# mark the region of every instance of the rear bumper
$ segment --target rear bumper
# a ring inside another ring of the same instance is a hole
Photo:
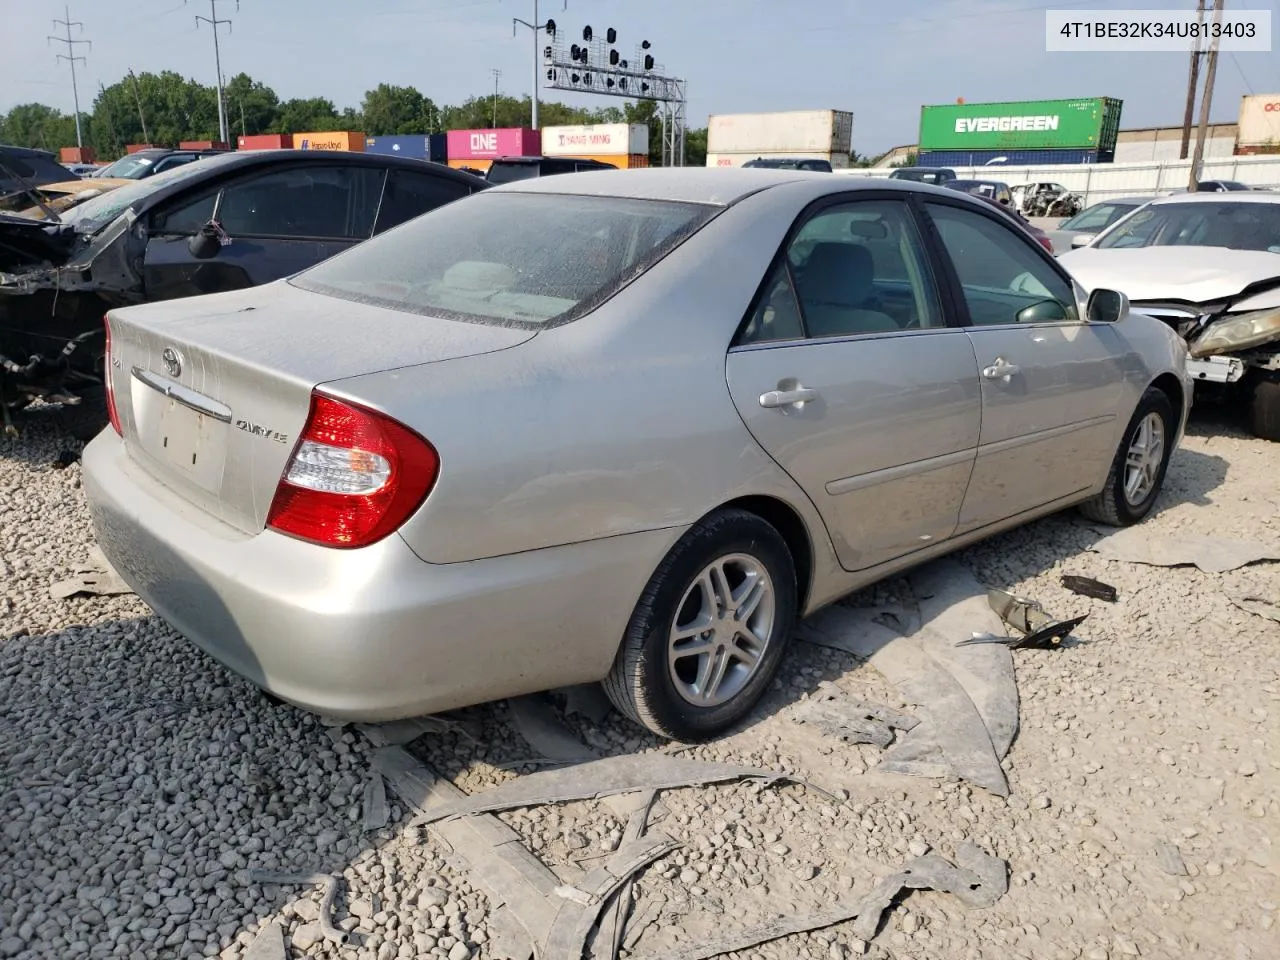
[[[187,638],[235,672],[294,705],[343,719],[375,721],[425,714],[566,684],[598,680],[607,673],[633,608],[648,579],[681,530],[661,530],[471,562],[440,565],[423,563],[398,535],[351,552],[323,548],[268,531],[247,537],[181,500],[134,463],[117,435],[108,429],[88,446],[83,455],[84,481],[99,544],[114,567],[140,596]]]

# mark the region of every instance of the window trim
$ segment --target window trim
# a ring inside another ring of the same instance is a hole
[[[918,216],[925,223],[929,242],[934,245],[933,253],[945,276],[945,283],[950,289],[959,326],[969,330],[1011,330],[1070,327],[1098,325],[1088,320],[1076,281],[1028,232],[1017,229],[1015,225],[1001,222],[1001,215],[993,209],[983,209],[984,205],[951,197],[913,195],[912,204],[918,206]],[[1065,282],[1074,299],[1078,318],[1071,320],[1030,323],[977,324],[973,322],[960,278],[935,222],[927,209],[927,204],[936,204],[955,208],[979,215],[997,224],[1023,242],[1044,263]]]
[[[960,328],[950,287],[938,274],[936,255],[913,202],[914,196],[898,190],[871,189],[826,194],[807,204],[792,221],[760,281],[730,341],[728,352],[778,348],[802,344],[833,343],[943,333]],[[787,254],[798,233],[813,219],[829,208],[859,203],[888,200],[901,203],[909,219],[913,221],[922,246],[922,253],[930,270],[943,326],[852,334],[815,338],[808,334],[808,324],[797,290],[791,264]],[[766,288],[780,260],[784,261],[804,333],[804,337],[745,343],[740,340],[766,293]]]
[[[298,170],[310,170],[336,167],[340,169],[373,170],[383,175],[378,195],[379,208],[385,191],[389,172],[394,168],[375,164],[353,163],[301,163],[268,168],[264,173],[261,168],[252,168],[241,176],[229,178],[220,182],[217,187],[217,198],[212,218],[221,225],[222,204],[227,190],[256,178]],[[376,224],[376,212],[369,236],[357,238],[341,236],[235,232],[231,240],[240,239],[348,243],[358,243],[371,238]]]

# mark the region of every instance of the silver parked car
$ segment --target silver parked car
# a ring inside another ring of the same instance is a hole
[[[1136,196],[1107,200],[1091,205],[1074,216],[1061,221],[1057,226],[1046,230],[1056,251],[1064,251],[1086,245],[1099,233],[1155,197],[1151,196]]]
[[[224,664],[290,702],[339,717],[382,720],[599,679],[622,712],[665,736],[710,736],[743,717],[770,683],[798,618],[859,586],[1074,503],[1104,522],[1131,524],[1151,511],[1190,402],[1183,342],[1161,322],[1128,311],[1124,296],[1099,290],[1088,299],[1061,266],[1003,213],[952,189],[788,171],[698,169],[591,173],[521,181],[436,210],[289,279],[250,290],[110,311],[108,361],[113,423],[84,452],[85,479],[99,542],[115,568],[162,616]]]

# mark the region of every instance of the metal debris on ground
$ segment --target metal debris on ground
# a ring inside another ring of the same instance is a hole
[[[263,926],[243,957],[243,960],[288,960],[288,954],[285,946],[283,929],[278,922],[272,922]]]
[[[589,944],[590,960],[615,960],[622,948],[634,890],[634,876],[629,876],[600,916],[595,937]],[[642,837],[656,805],[657,791],[649,790],[637,794],[620,796],[634,796],[637,802],[630,812],[621,842],[623,846],[636,842]]]
[[[90,548],[88,561],[73,568],[73,577],[56,582],[50,587],[50,594],[53,599],[62,600],[81,595],[113,596],[130,594],[134,592],[113,569],[100,549],[97,546]]]
[[[882,755],[876,770],[932,778],[960,777],[998,796],[1008,796],[1008,783],[1000,764],[1010,747],[1018,726],[1018,694],[1011,653],[1004,645],[956,646],[956,638],[1000,631],[1003,626],[987,602],[985,591],[969,571],[954,561],[936,561],[911,573],[909,580],[919,610],[895,607],[853,609],[836,604],[801,622],[796,631],[800,639],[846,651],[866,660],[892,683],[906,700],[918,706],[919,723]]]
[[[1108,602],[1115,602],[1118,598],[1118,592],[1115,587],[1090,577],[1066,574],[1061,576],[1060,581],[1065,588],[1077,594]]]
[[[457,732],[472,738],[475,732],[470,725],[442,717],[432,716],[425,716],[374,724],[359,724],[356,728],[375,747],[406,744],[427,733],[438,733]]]
[[[1161,871],[1172,876],[1186,876],[1188,872],[1184,861],[1178,848],[1173,844],[1167,841],[1161,841],[1156,844],[1154,851],[1157,865]]]
[[[758,768],[708,762],[656,753],[603,758],[565,768],[535,772],[482,792],[429,808],[413,819],[412,825],[430,824],[442,820],[510,809],[581,800],[598,799],[609,795],[647,789],[666,789],[747,779],[771,782],[794,779],[785,774]]]
[[[362,825],[365,832],[378,830],[386,826],[390,818],[390,813],[387,801],[385,783],[383,776],[375,770],[364,789],[362,807]]]
[[[557,762],[578,763],[598,759],[599,755],[574,735],[558,718],[550,702],[543,696],[522,696],[507,701],[512,723],[519,735],[543,758]]]
[[[352,935],[332,924],[332,908],[341,878],[335,875],[315,873],[311,874],[300,874],[278,873],[254,868],[249,871],[249,882],[256,884],[295,885],[323,885],[324,888],[318,910],[318,921],[322,937],[340,946],[348,944]]]
[[[824,680],[810,697],[796,704],[791,715],[793,722],[811,726],[823,733],[847,742],[871,744],[885,749],[894,741],[894,730],[908,731],[919,725],[919,719],[883,706],[871,704],[846,694],[833,683]]]
[[[1204,573],[1217,574],[1258,562],[1280,560],[1280,546],[1253,541],[1211,537],[1185,537],[1156,535],[1146,528],[1132,527],[1106,536],[1087,548],[1107,559],[1166,567],[1195,565]]]
[[[1021,598],[1002,590],[988,590],[987,597],[992,610],[1007,624],[1022,633],[1021,637],[998,636],[993,634],[975,635],[960,644],[985,643],[1000,643],[1012,649],[1058,649],[1072,631],[1087,619],[1088,614],[1060,622],[1051,617],[1037,601]]]

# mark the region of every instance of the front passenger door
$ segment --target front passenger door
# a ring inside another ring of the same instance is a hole
[[[1117,441],[1116,412],[1123,396],[1125,350],[1114,327],[1083,320],[1073,286],[1036,242],[1013,225],[964,205],[931,200],[924,204],[945,250],[953,280],[967,313],[965,324],[981,370],[982,428],[973,475],[959,520],[958,533],[971,531],[1095,487],[1105,476]]]
[[[824,518],[842,566],[851,571],[869,568],[947,539],[954,531],[972,466],[981,421],[977,369],[971,345],[961,329],[948,328],[932,271],[908,204],[901,199],[868,199],[823,206],[802,221],[778,257],[725,364],[734,405],[755,439],[803,488]]]

